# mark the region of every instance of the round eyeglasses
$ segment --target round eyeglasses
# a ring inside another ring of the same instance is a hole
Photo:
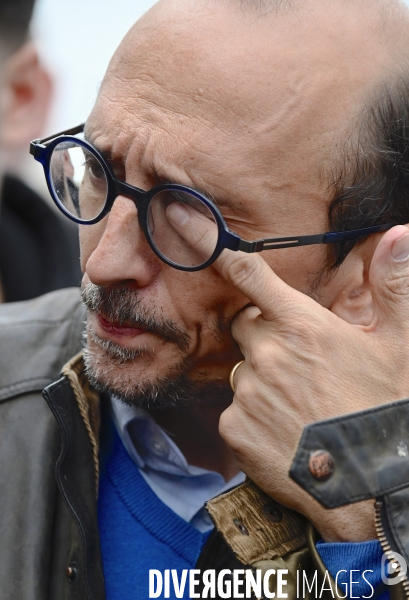
[[[186,271],[202,270],[212,264],[224,249],[248,252],[259,252],[263,250],[347,241],[392,228],[394,224],[385,224],[343,232],[329,232],[315,235],[286,237],[246,241],[228,228],[217,206],[204,195],[189,187],[177,184],[166,184],[144,191],[116,178],[110,166],[102,154],[88,142],[76,136],[84,131],[82,125],[56,135],[31,142],[30,152],[43,166],[49,191],[57,207],[71,220],[82,225],[91,225],[97,223],[110,211],[117,196],[122,195],[132,199],[137,207],[139,223],[151,248],[162,261],[175,268]],[[213,231],[213,235],[207,237],[206,244],[197,245],[197,236],[184,232],[178,225],[177,214],[189,216],[196,230]]]

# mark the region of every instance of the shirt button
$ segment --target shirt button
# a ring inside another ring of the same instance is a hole
[[[161,442],[157,440],[153,440],[150,445],[151,446],[151,450],[156,456],[161,457],[165,457],[168,455],[169,451],[169,447],[165,443],[161,443]]]

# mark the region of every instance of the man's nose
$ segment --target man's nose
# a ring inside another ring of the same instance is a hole
[[[132,200],[120,195],[115,201],[109,214],[101,223],[94,226],[83,226],[80,231],[81,251],[85,262],[84,271],[88,276],[91,282],[97,285],[107,286],[120,282],[133,282],[140,288],[149,286],[153,282],[161,268],[161,262],[152,251],[139,224],[137,208]],[[101,233],[102,225],[106,226]]]

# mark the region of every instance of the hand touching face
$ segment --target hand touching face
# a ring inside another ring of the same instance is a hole
[[[366,505],[327,512],[288,478],[288,474],[303,428],[309,423],[383,404],[409,395],[409,358],[407,350],[409,338],[407,328],[409,305],[409,230],[403,226],[397,226],[383,236],[374,254],[369,273],[373,304],[372,321],[364,326],[351,325],[303,294],[293,289],[280,280],[260,256],[224,251],[214,265],[223,277],[250,299],[251,304],[240,312],[233,322],[232,333],[240,348],[245,360],[236,372],[234,382],[235,392],[233,402],[220,418],[220,433],[235,453],[241,467],[260,487],[277,500],[299,511],[320,525],[321,534],[328,526],[328,538],[352,539],[365,530],[365,523],[359,524],[359,516],[367,518]],[[191,243],[203,248],[210,244],[215,233],[211,224],[192,223],[192,214],[180,207],[173,216],[176,227]],[[343,515],[338,526],[326,525],[330,513],[337,522],[337,515]]]

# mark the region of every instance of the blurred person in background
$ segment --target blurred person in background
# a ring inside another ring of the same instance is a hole
[[[0,5],[0,188],[1,192],[0,211],[0,301],[5,302],[25,300],[56,289],[78,284],[80,276],[78,253],[77,228],[63,221],[54,209],[17,177],[6,173],[16,171],[16,165],[21,159],[21,153],[26,151],[28,141],[42,132],[50,105],[52,85],[49,75],[41,63],[35,46],[29,39],[29,26],[35,0],[1,0]]]

